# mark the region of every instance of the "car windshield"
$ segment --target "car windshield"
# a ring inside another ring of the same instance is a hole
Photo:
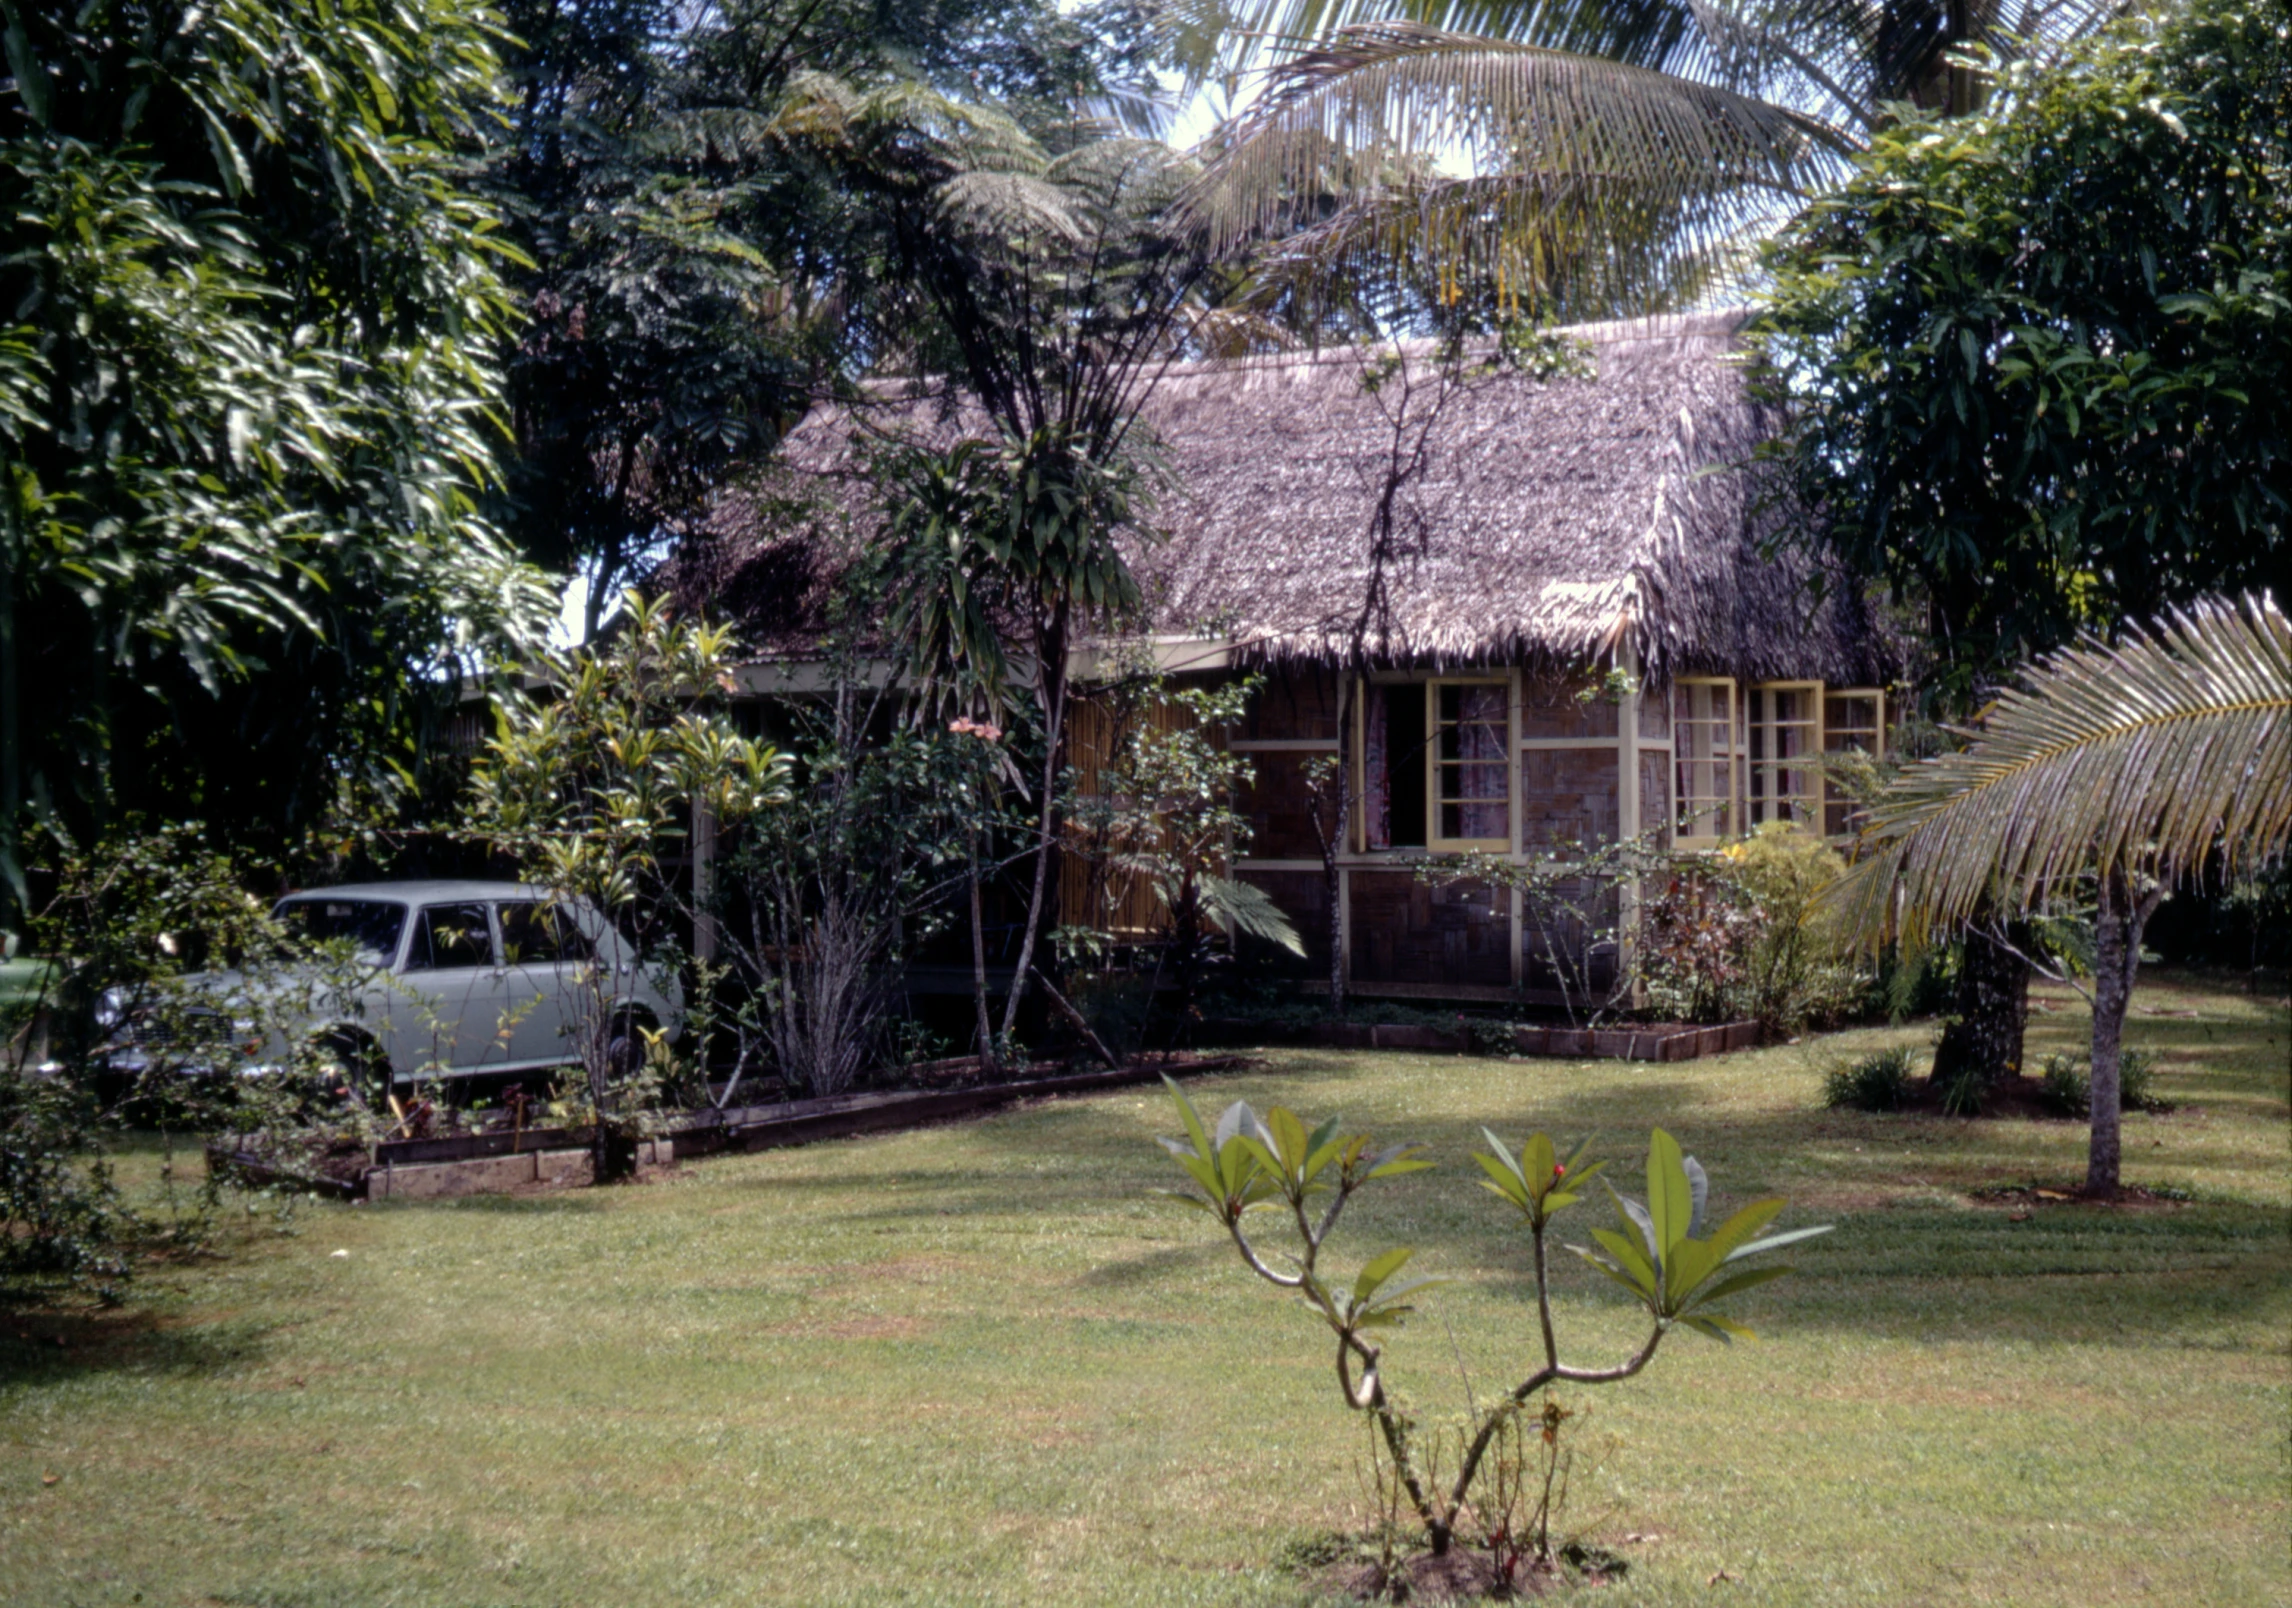
[[[279,906],[276,914],[303,940],[314,942],[349,940],[359,960],[370,965],[388,965],[395,957],[406,916],[406,906],[382,901],[306,899],[289,901]]]

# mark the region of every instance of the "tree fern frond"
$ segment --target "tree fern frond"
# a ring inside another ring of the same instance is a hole
[[[1050,238],[1069,243],[1081,239],[1086,232],[1068,193],[1050,181],[1020,172],[960,172],[940,186],[935,197],[941,215],[969,232]]]
[[[2126,868],[2174,879],[2214,864],[2231,873],[2282,856],[2292,835],[2292,628],[2271,596],[2201,601],[2113,647],[2095,643],[2051,657],[1991,709],[1971,746],[1914,767],[1897,778],[1870,811],[1857,863],[1832,893],[1844,912],[1871,938],[1893,930],[1916,943],[1932,931],[1962,926],[1986,908],[2030,909],[2073,874]]]

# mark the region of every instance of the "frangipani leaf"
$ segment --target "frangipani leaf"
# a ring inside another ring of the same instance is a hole
[[[1694,1215],[1694,1201],[1679,1144],[1666,1132],[1657,1128],[1651,1135],[1647,1166],[1647,1212],[1652,1224],[1654,1249],[1658,1258],[1667,1258],[1675,1244],[1687,1237]]]
[[[1730,1275],[1696,1294],[1686,1305],[1691,1308],[1699,1308],[1745,1290],[1787,1276],[1793,1272],[1793,1268],[1777,1266],[1749,1269]]]
[[[1355,1302],[1366,1302],[1376,1290],[1413,1256],[1413,1247],[1400,1247],[1388,1251],[1371,1260],[1360,1272],[1355,1282],[1354,1295]]]
[[[1820,1225],[1799,1229],[1744,1244],[1730,1253],[1725,1260],[1729,1263],[1806,1240],[1832,1231],[1835,1225]]]

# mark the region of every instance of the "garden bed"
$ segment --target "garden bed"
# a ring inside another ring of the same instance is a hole
[[[207,1146],[208,1166],[256,1187],[297,1188],[339,1199],[436,1198],[591,1184],[595,1176],[588,1138],[572,1129],[529,1128],[392,1140],[293,1160],[260,1151],[249,1136],[221,1136]],[[1153,1082],[1164,1077],[1235,1069],[1246,1064],[1246,1057],[1182,1055],[1114,1069],[934,1089],[883,1091],[680,1113],[668,1118],[661,1132],[638,1143],[635,1161],[638,1176],[679,1159],[729,1151],[751,1151],[920,1126],[1023,1101]]]

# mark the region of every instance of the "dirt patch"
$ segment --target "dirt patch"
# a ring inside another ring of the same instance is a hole
[[[1557,1581],[1549,1572],[1522,1567],[1511,1570],[1508,1578],[1500,1578],[1499,1569],[1486,1553],[1454,1549],[1445,1555],[1420,1554],[1397,1562],[1389,1569],[1374,1560],[1339,1563],[1324,1569],[1310,1582],[1321,1591],[1360,1601],[1450,1603],[1471,1602],[1500,1597],[1535,1597]]]
[[[2019,1120],[2084,1125],[2086,1116],[2065,1114],[2048,1096],[2043,1080],[2021,1074],[1985,1084],[1981,1110],[1962,1120],[1988,1119]],[[1911,1082],[1900,1110],[1906,1113],[1951,1118],[1953,1114],[1945,1112],[1943,1088],[1929,1077]],[[2151,1115],[2171,1115],[2177,1108],[2160,1100],[2135,1108]]]
[[[2004,1185],[1985,1186],[1969,1191],[1969,1197],[1981,1204],[2007,1207],[2012,1220],[2024,1220],[2038,1210],[2065,1207],[2116,1210],[2167,1210],[2180,1208],[2192,1198],[2187,1191],[2164,1186],[2123,1185],[2113,1197],[2100,1197],[2087,1194],[2081,1181],[2052,1184]]]
[[[1460,1544],[1441,1556],[1422,1551],[1388,1561],[1375,1556],[1372,1548],[1358,1538],[1332,1534],[1294,1546],[1287,1564],[1316,1593],[1362,1602],[1469,1603],[1537,1598],[1571,1584],[1603,1585],[1626,1574],[1629,1562],[1602,1547],[1582,1542],[1569,1542],[1554,1560],[1526,1557],[1501,1559],[1485,1549]],[[1631,1539],[1653,1541],[1652,1535]]]

